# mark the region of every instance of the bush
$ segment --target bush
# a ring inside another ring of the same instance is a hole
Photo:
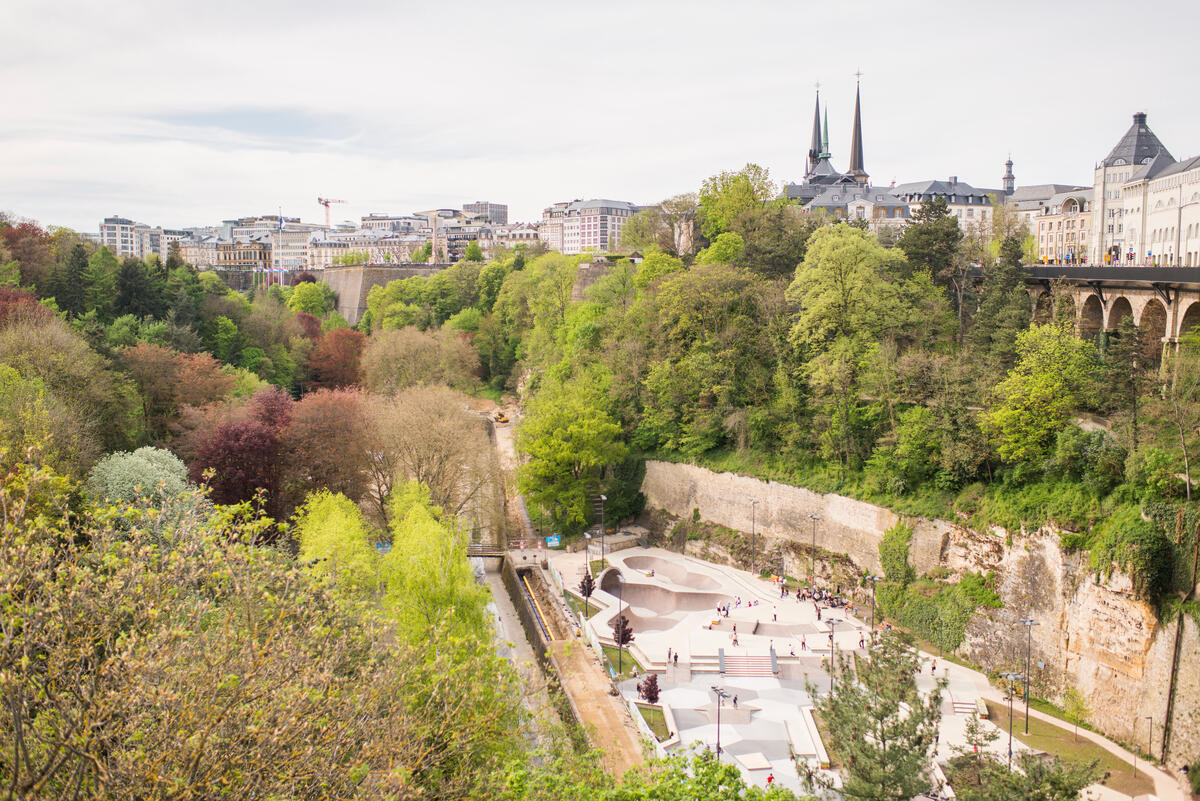
[[[904,523],[897,523],[884,534],[879,546],[880,561],[886,577],[889,582],[897,583],[903,586],[912,582],[915,577],[915,571],[908,562],[909,546],[913,533],[912,527]]]
[[[1099,573],[1108,574],[1114,564],[1130,576],[1136,593],[1144,600],[1155,603],[1171,588],[1174,569],[1174,555],[1171,543],[1158,527],[1142,518],[1140,507],[1126,506],[1117,510],[1096,530],[1091,559],[1092,567]]]
[[[120,452],[109,455],[96,464],[90,472],[86,481],[88,494],[96,501],[108,500],[135,503],[141,501],[156,503],[183,493],[187,488],[187,468],[174,454],[167,450],[150,447],[142,447],[133,452]]]
[[[1176,471],[1171,456],[1160,448],[1154,447],[1130,455],[1126,461],[1126,479],[1133,488],[1136,495],[1141,499],[1158,498],[1168,499],[1182,497],[1184,493],[1183,483],[1176,475]]]

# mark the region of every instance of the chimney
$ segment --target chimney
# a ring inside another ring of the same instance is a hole
[[[1144,112],[1138,112],[1133,114],[1133,123],[1142,126],[1146,125],[1147,114]]]
[[[948,182],[952,185],[957,184],[958,179],[957,176],[950,176]]]

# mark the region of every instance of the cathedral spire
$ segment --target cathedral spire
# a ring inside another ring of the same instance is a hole
[[[828,159],[832,156],[829,150],[828,111],[827,106],[824,113],[824,125],[822,138],[820,158],[824,159]]]
[[[866,184],[869,177],[864,168],[861,123],[860,94],[860,84],[856,88],[856,98],[853,125],[849,173],[858,184]],[[861,71],[855,75],[861,81]]]
[[[820,122],[821,120],[819,98],[819,84],[817,86],[812,134],[810,146],[807,158],[807,165],[806,176],[811,175],[816,164],[821,156],[821,133]]]

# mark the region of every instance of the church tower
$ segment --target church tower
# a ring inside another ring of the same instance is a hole
[[[817,89],[812,133],[810,145],[808,152],[805,176],[807,178],[812,177],[816,163],[820,160],[822,151],[821,128],[821,120],[819,98],[819,89]]]
[[[1005,163],[1006,170],[1003,179],[1003,190],[1006,195],[1011,195],[1015,190],[1015,177],[1013,173],[1013,162],[1010,156]]]
[[[856,96],[852,136],[850,160],[848,173],[859,185],[867,185],[869,177],[864,168],[861,122],[860,93],[860,84],[856,89]]]

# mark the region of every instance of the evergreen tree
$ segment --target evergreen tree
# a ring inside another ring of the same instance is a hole
[[[106,322],[112,319],[117,290],[117,279],[119,267],[116,257],[106,248],[100,248],[89,260],[83,276],[83,294],[85,310],[94,310],[99,319]]]
[[[1002,244],[1000,261],[985,274],[979,308],[967,339],[977,363],[983,373],[980,380],[990,387],[1015,364],[1017,335],[1029,328],[1032,317],[1031,299],[1024,285],[1024,276],[1021,264],[1021,241],[1016,237],[1007,237]]]
[[[841,794],[847,798],[868,801],[907,801],[930,787],[928,772],[931,751],[940,718],[941,684],[923,698],[918,691],[915,676],[920,664],[918,654],[890,631],[870,651],[869,656],[854,659],[839,653],[836,662],[840,675],[832,692],[821,695],[815,707],[829,731],[839,732],[837,744],[846,772]],[[817,688],[809,684],[809,693],[816,698]]]
[[[54,296],[59,308],[73,317],[85,313],[85,275],[88,268],[88,258],[86,250],[83,245],[77,244],[72,249],[66,261],[55,274]]]
[[[1144,356],[1147,337],[1144,331],[1135,325],[1131,315],[1122,319],[1114,336],[1110,339],[1105,354],[1104,382],[1107,405],[1129,415],[1131,432],[1130,453],[1136,453],[1139,445],[1139,424],[1140,400],[1149,383],[1146,367],[1150,365]]]
[[[117,316],[131,314],[138,318],[151,317],[156,319],[162,317],[166,309],[165,300],[163,296],[163,285],[152,276],[150,268],[138,259],[128,258],[122,262],[117,275],[114,311]]]

